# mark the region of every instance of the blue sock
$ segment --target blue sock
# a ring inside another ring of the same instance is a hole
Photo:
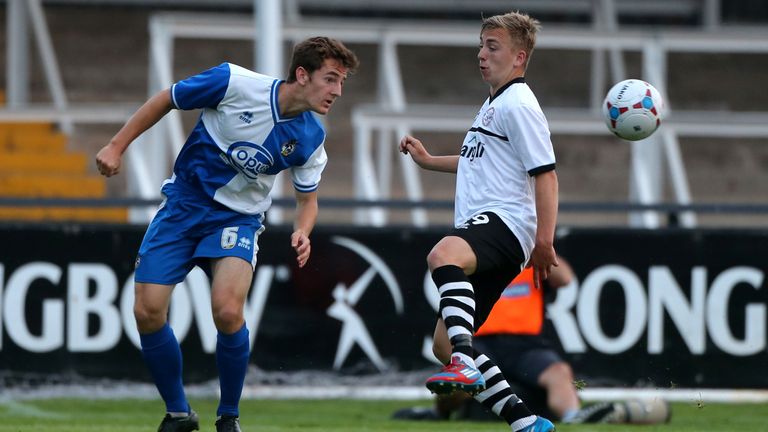
[[[219,373],[220,391],[221,395],[217,412],[217,416],[226,415],[239,416],[239,402],[241,395],[250,355],[249,344],[249,332],[244,323],[240,330],[230,335],[219,332],[217,336],[216,360]]]
[[[182,380],[182,356],[179,344],[170,326],[166,323],[161,329],[156,332],[148,334],[140,334],[140,338],[143,356],[158,390],[166,405],[167,412],[189,412],[190,408],[185,396]]]

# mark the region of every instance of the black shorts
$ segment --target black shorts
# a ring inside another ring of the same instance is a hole
[[[485,212],[471,218],[462,228],[455,228],[446,235],[460,237],[468,243],[476,256],[477,264],[477,270],[468,277],[474,288],[476,305],[474,325],[476,330],[484,323],[493,306],[509,283],[519,274],[525,259],[523,251],[519,241],[507,226],[495,213]]]

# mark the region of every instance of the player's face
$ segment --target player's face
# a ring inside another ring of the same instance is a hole
[[[480,72],[484,81],[489,84],[493,92],[500,87],[518,76],[522,75],[519,69],[521,51],[515,47],[507,31],[500,28],[494,28],[492,29],[487,29],[481,33],[478,57]]]
[[[348,70],[338,61],[334,59],[326,59],[320,69],[314,71],[310,76],[306,90],[306,94],[307,102],[311,110],[320,114],[327,114],[335,101],[342,93],[343,85],[347,77]]]

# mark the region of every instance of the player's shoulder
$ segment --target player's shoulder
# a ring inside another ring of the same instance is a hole
[[[311,139],[315,146],[319,146],[325,139],[326,132],[323,124],[320,120],[317,115],[310,111],[306,111],[301,114],[304,119],[305,127],[303,131],[304,135],[308,138]]]
[[[249,93],[255,91],[256,93],[269,92],[277,81],[279,80],[273,77],[255,72],[233,63],[222,63],[221,66],[226,67],[229,71],[229,87]]]
[[[538,106],[537,98],[529,86],[525,82],[521,82],[510,85],[504,89],[493,98],[493,103],[499,107],[499,109],[507,109],[511,110],[521,107],[533,105],[534,106]]]
[[[273,77],[259,73],[233,63],[224,62],[221,66],[229,68],[230,77],[233,82],[242,82],[247,85],[253,85],[272,86],[277,79]]]
[[[523,84],[513,86],[497,97],[492,105],[499,114],[501,118],[520,117],[541,116],[543,113],[540,105],[536,97],[527,85]]]
[[[261,74],[232,63],[222,63],[229,69],[229,80],[227,86],[227,103],[254,104],[258,105],[269,102],[279,80],[267,75]]]

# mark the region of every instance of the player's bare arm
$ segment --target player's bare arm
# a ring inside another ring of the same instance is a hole
[[[535,243],[529,264],[534,270],[534,279],[537,289],[542,287],[541,281],[547,279],[552,267],[558,265],[557,256],[553,246],[558,207],[558,180],[555,170],[539,174],[535,178],[535,193],[537,217],[537,227]]]
[[[296,217],[294,225],[294,231],[291,236],[291,245],[297,253],[297,262],[299,267],[303,267],[306,263],[310,256],[311,248],[309,236],[315,224],[318,213],[317,191],[306,193],[296,192],[297,207],[296,208]]]
[[[123,154],[127,148],[136,138],[155,124],[173,108],[170,95],[170,89],[166,89],[154,95],[137,110],[111,140],[96,154],[96,163],[99,172],[106,177],[110,177],[119,173]]]
[[[399,151],[406,155],[410,154],[415,163],[424,169],[443,172],[457,173],[459,155],[441,156],[433,156],[426,150],[421,141],[411,136],[407,135],[401,139],[399,146]]]

